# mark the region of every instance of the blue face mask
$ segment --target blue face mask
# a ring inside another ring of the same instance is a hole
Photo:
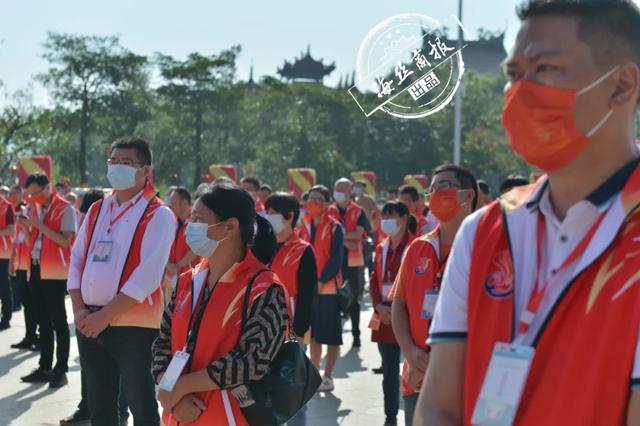
[[[133,167],[120,164],[113,164],[108,166],[107,177],[112,187],[116,190],[126,190],[134,187],[136,183],[136,171],[138,170]]]
[[[224,223],[223,221],[210,225],[200,222],[189,222],[185,231],[186,242],[193,253],[201,257],[206,258],[210,258],[219,245],[225,239],[219,240],[212,239],[207,236],[209,228]]]

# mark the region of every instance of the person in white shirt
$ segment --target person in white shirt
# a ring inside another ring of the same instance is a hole
[[[161,281],[175,234],[175,218],[169,208],[158,199],[150,180],[152,168],[152,154],[147,142],[138,138],[126,138],[115,141],[111,147],[107,176],[115,191],[111,196],[92,205],[84,221],[72,250],[68,288],[73,304],[74,318],[79,337],[78,341],[82,366],[86,374],[91,421],[94,426],[110,426],[119,424],[118,411],[118,399],[121,375],[123,390],[127,396],[135,425],[160,425],[151,370],[151,346],[158,334],[163,307]]]

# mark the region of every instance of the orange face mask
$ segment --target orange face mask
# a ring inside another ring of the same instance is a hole
[[[570,164],[587,145],[592,135],[605,123],[612,113],[611,108],[605,115],[585,136],[577,128],[574,116],[576,97],[592,89],[612,74],[618,67],[614,68],[586,87],[580,90],[552,87],[524,80],[513,83],[505,92],[505,103],[503,109],[502,122],[514,150],[527,162],[547,172],[557,170]]]
[[[458,201],[457,196],[458,191],[454,188],[450,188],[448,189],[435,191],[430,196],[429,207],[431,212],[442,222],[448,222],[459,212],[462,206]]]
[[[306,208],[311,216],[316,217],[322,215],[325,209],[324,203],[317,201],[310,201],[306,203]]]
[[[35,195],[27,195],[27,200],[30,204],[42,206],[43,205],[48,201],[48,195],[43,192],[41,192]]]

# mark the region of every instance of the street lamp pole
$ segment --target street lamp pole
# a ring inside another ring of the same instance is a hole
[[[454,164],[459,165],[461,161],[461,91],[459,87],[455,94],[454,115],[454,135],[453,160]],[[460,24],[462,23],[462,0],[458,0],[458,17],[459,21],[458,30],[457,49],[459,52],[462,47],[463,32]]]

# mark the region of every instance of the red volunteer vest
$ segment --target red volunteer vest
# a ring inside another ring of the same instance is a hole
[[[314,234],[312,245],[316,258],[317,271],[320,276],[331,257],[331,245],[333,236],[336,232],[336,228],[340,225],[338,221],[330,216],[329,212],[325,212],[322,216]],[[320,285],[318,291],[318,295],[331,295],[336,294],[336,285],[342,283],[340,272],[337,277],[326,283]]]
[[[4,197],[0,196],[0,229],[4,229],[11,225],[7,221],[7,215],[10,210],[13,211],[14,207],[12,204],[7,201]],[[8,235],[0,237],[0,259],[9,259],[11,255],[12,239],[11,235]]]
[[[190,368],[191,373],[204,369],[209,365],[222,357],[237,346],[241,331],[242,306],[247,286],[253,275],[267,268],[248,250],[244,260],[238,263],[223,276],[214,289],[204,314],[198,334]],[[237,426],[249,426],[233,394],[228,389],[197,393],[207,407],[198,420],[190,425],[201,426],[230,424],[234,421]],[[172,354],[183,349],[187,343],[193,303],[193,270],[189,271],[181,276],[177,286],[171,333]],[[275,284],[284,287],[272,271],[265,271],[256,278],[250,295],[249,306],[270,287]],[[170,413],[164,411],[162,416],[165,426],[176,426],[178,423]],[[208,269],[208,262],[205,258],[197,270]],[[225,399],[230,409],[225,410]],[[205,282],[201,290],[204,291]],[[228,419],[231,415],[233,420]]]
[[[13,240],[13,244],[15,248],[14,256],[12,260],[14,263],[16,270],[30,271],[30,254],[31,248],[28,241],[26,241],[25,235],[22,227],[16,223],[15,226],[15,237]]]
[[[186,221],[178,225],[175,236],[174,242],[171,248],[169,259],[169,263],[176,263],[186,256],[190,250],[186,242],[186,238],[185,231],[188,223]],[[193,264],[184,266],[179,272],[178,275],[188,271],[190,267],[199,264],[198,258]]]
[[[421,318],[425,292],[439,289],[439,278],[444,270],[446,262],[441,265],[437,250],[439,234],[439,227],[433,231],[414,240],[409,247],[396,280],[405,280],[403,283],[405,295],[405,300],[413,344],[425,350],[427,349],[427,340],[430,321]],[[408,385],[407,378],[408,363],[405,358],[403,369],[401,388],[404,396],[419,392]]]
[[[159,328],[164,305],[160,282],[157,289],[144,301],[136,304],[126,311],[112,319],[110,326],[130,326],[148,328]],[[142,242],[148,225],[157,209],[163,205],[162,201],[155,196],[155,190],[149,182],[145,187],[143,198],[149,202],[138,224],[123,269],[120,274],[119,285],[119,291],[140,263],[140,257]],[[86,229],[87,231],[83,265],[82,270],[86,265],[88,252],[98,219],[99,215],[108,213],[102,211],[103,200],[97,200],[90,208],[86,217],[88,221]]]
[[[285,286],[291,299],[290,302],[294,302],[292,306],[295,306],[295,300],[297,299],[299,286],[298,279],[299,263],[305,251],[311,244],[302,240],[294,233],[284,244],[276,254],[272,262],[271,268],[277,275]]]
[[[536,352],[515,421],[516,425],[625,425],[630,391],[630,381],[640,323],[640,286],[638,282],[639,257],[636,239],[640,238],[640,213],[637,209],[639,203],[640,167],[636,169],[623,190],[622,208],[626,218],[618,230],[611,229],[610,235],[615,235],[611,245],[605,250],[573,280],[556,303],[542,330],[538,332],[534,344]],[[464,405],[465,425],[469,424],[496,341],[511,342],[514,336],[514,292],[519,290],[514,284],[514,272],[505,214],[497,201],[487,208],[478,225],[471,261],[468,302],[468,330],[464,390]],[[530,188],[519,192],[523,197],[532,192]]]
[[[345,229],[345,234],[356,231],[358,225],[357,222],[363,211],[361,207],[352,201],[350,201],[345,212],[344,217],[342,217],[336,204],[329,206],[329,214],[336,220],[342,223]],[[350,249],[347,251],[348,261],[348,266],[353,267],[364,266],[364,259],[362,241],[361,241],[356,241],[357,245],[355,249]]]
[[[71,246],[67,247],[62,247],[43,234],[41,242],[40,263],[40,273],[41,279],[54,280],[66,280],[68,276]],[[51,202],[43,221],[44,225],[57,232],[61,232],[61,227],[65,209],[71,204],[65,200],[56,193],[53,193]],[[39,234],[38,230],[34,228],[31,232],[30,248],[33,248]],[[36,207],[30,208],[31,216],[37,217]],[[31,254],[29,251],[29,263],[31,263]]]

